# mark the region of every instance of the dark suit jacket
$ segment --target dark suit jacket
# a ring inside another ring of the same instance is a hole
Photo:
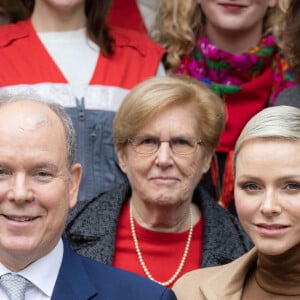
[[[64,240],[64,252],[63,259],[51,300],[85,300],[89,299],[98,300],[170,300],[177,300],[172,291],[145,278],[132,273],[115,268],[92,260],[79,255],[72,251]]]

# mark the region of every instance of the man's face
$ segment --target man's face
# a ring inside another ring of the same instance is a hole
[[[61,122],[54,112],[41,103],[22,101],[11,103],[0,108],[0,262],[13,271],[17,271],[50,252],[56,245],[63,231],[68,210],[75,205],[81,174],[81,165],[74,165],[71,171],[67,169],[67,156],[65,132]]]

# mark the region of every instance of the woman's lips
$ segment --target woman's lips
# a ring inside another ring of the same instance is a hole
[[[257,231],[261,234],[264,235],[271,236],[275,236],[280,235],[286,232],[290,226],[281,224],[272,224],[258,223],[260,224],[256,224]]]
[[[174,177],[167,177],[159,176],[157,177],[152,177],[151,180],[159,184],[170,184],[178,181],[178,179]]]
[[[220,3],[222,4],[218,4],[226,9],[226,10],[236,12],[242,10],[244,7],[245,9],[245,6],[236,4],[228,3]]]

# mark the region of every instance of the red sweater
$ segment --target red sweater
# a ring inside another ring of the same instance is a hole
[[[145,264],[155,280],[162,282],[169,280],[176,271],[182,258],[188,235],[189,230],[181,233],[165,233],[148,230],[140,226],[135,221],[135,227],[138,240]],[[135,249],[130,228],[129,215],[129,201],[127,201],[121,213],[117,230],[115,254],[113,264],[115,266],[138,274],[147,277],[139,263]],[[202,247],[202,234],[203,222],[201,217],[200,220],[194,227],[192,240],[188,254],[187,259],[182,271],[179,275],[179,277],[191,270],[200,268]]]

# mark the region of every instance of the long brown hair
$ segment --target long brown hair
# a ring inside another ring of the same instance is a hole
[[[0,3],[0,7],[2,14],[4,14],[7,18],[9,23],[15,23],[21,20],[23,20],[27,18],[28,16],[27,11],[20,1],[18,0],[1,0]]]
[[[107,17],[110,10],[112,1],[110,0],[85,0],[85,13],[87,21],[86,26],[87,36],[100,47],[103,54],[107,56],[113,54],[114,48],[114,39],[110,36],[108,27],[107,22]],[[29,11],[31,15],[34,10],[35,0],[21,0],[25,6]]]

